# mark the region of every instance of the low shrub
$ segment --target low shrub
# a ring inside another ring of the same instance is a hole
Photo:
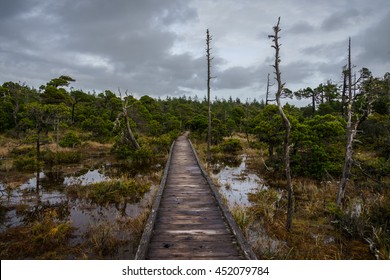
[[[229,140],[225,140],[221,145],[220,143],[220,149],[225,153],[236,153],[242,150],[242,146],[240,140],[238,139],[227,139]]]
[[[76,133],[72,131],[70,131],[66,133],[64,137],[59,143],[60,146],[63,147],[73,148],[80,145],[81,144],[81,140],[80,139]]]
[[[11,155],[17,156],[21,156],[26,155],[31,156],[35,154],[36,152],[36,148],[32,146],[23,146],[21,147],[17,147],[11,150]]]
[[[58,152],[46,151],[42,153],[42,158],[45,164],[53,165],[56,164],[69,164],[80,163],[83,157],[81,153],[78,151],[60,151]]]
[[[139,183],[131,179],[126,180],[115,180],[100,182],[95,183],[84,186],[75,185],[67,188],[66,193],[70,196],[81,198],[86,198],[91,200],[91,201],[100,205],[105,205],[111,203],[117,204],[124,203],[134,203],[139,202],[146,192],[150,191],[150,184],[144,183]]]
[[[36,170],[38,167],[38,163],[35,157],[27,156],[18,156],[14,161],[14,167],[19,171],[36,171]]]

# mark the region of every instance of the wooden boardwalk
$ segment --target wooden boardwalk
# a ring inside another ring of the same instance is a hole
[[[136,259],[255,259],[255,256],[246,242],[228,210],[223,204],[217,190],[199,163],[197,156],[189,140],[183,134],[173,144],[162,181],[136,255]]]

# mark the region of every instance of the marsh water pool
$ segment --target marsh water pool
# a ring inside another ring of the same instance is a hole
[[[131,222],[141,216],[150,206],[155,193],[160,182],[154,178],[157,172],[162,172],[162,165],[158,164],[150,170],[141,169],[129,171],[128,167],[124,166],[113,161],[101,160],[100,162],[89,165],[76,166],[72,165],[45,170],[25,178],[22,182],[12,186],[5,181],[0,179],[1,204],[3,209],[0,226],[0,234],[5,233],[13,228],[22,227],[40,218],[45,211],[53,209],[56,213],[56,219],[70,223],[73,229],[72,235],[68,240],[68,246],[91,246],[91,232],[96,235],[106,231],[118,240],[123,241],[114,253],[104,256],[97,255],[91,249],[84,258],[132,259],[135,255],[136,245],[130,241],[134,238],[128,229],[123,229],[121,225]],[[218,182],[219,190],[225,198],[230,210],[237,206],[244,208],[252,206],[247,194],[269,189],[264,181],[255,171],[250,169],[248,164],[250,157],[244,154],[234,157],[223,158],[214,162],[211,174],[212,179]],[[134,203],[117,204],[113,203],[97,204],[86,198],[75,198],[68,194],[67,189],[77,187],[87,186],[90,184],[120,179],[130,174],[135,178],[149,178],[150,190],[144,194],[138,202]],[[80,255],[69,255],[64,258],[80,258]]]
[[[123,243],[115,252],[106,257],[113,259],[133,259],[135,252],[134,244],[130,241],[134,238],[129,231],[120,230],[120,225],[136,219],[151,205],[153,197],[158,185],[156,178],[161,171],[161,165],[153,166],[152,170],[140,170],[130,172],[127,166],[114,162],[102,162],[89,166],[82,165],[78,166],[64,166],[38,172],[28,178],[24,175],[25,180],[20,183],[11,183],[4,178],[0,178],[0,195],[1,209],[0,234],[7,237],[7,232],[33,224],[41,219],[46,211],[55,211],[55,219],[60,222],[69,223],[72,228],[72,236],[67,240],[68,246],[89,246],[91,234],[96,228],[105,227],[110,235]],[[94,183],[104,182],[123,179],[125,175],[128,179],[129,175],[149,183],[150,188],[136,203],[96,203],[87,198],[77,198],[70,196],[67,192],[67,188],[76,188]],[[84,254],[83,258],[105,258],[105,256],[97,256],[92,250],[88,253]],[[66,256],[66,258],[78,258],[81,256]],[[0,240],[2,243],[8,240]]]
[[[262,190],[267,190],[268,188],[264,180],[248,168],[248,163],[249,157],[245,153],[236,157],[222,159],[215,162],[212,167],[211,178],[218,182],[220,193],[226,198],[229,208],[231,208],[237,205],[243,207],[251,206],[248,197],[248,193],[255,193]]]

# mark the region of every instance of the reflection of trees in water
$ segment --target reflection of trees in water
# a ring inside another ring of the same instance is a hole
[[[101,169],[104,169],[104,174],[112,178],[119,178],[125,176],[134,177],[138,175],[147,175],[162,170],[166,162],[166,158],[160,157],[162,158],[154,158],[152,162],[147,162],[142,164],[135,161],[125,160],[116,163],[112,163],[108,166],[101,167]]]
[[[240,166],[244,157],[237,155],[222,155],[224,156],[217,157],[213,157],[211,161],[212,166],[212,170],[213,174],[217,174],[225,167],[236,168]]]
[[[51,169],[47,171],[44,172],[45,176],[39,179],[40,185],[44,190],[49,191],[57,190],[58,191],[63,191],[64,187],[64,178],[65,180],[64,172],[62,171],[58,168],[54,169]]]
[[[121,221],[126,221],[125,233],[138,222],[133,222],[135,212],[139,215],[138,205],[144,198],[145,193],[149,191],[149,180],[154,180],[158,171],[164,167],[165,159],[155,164],[144,168],[137,167],[135,163],[114,161],[107,163],[100,163],[94,166],[71,165],[51,166],[44,166],[26,181],[17,187],[8,187],[8,183],[1,186],[2,195],[0,202],[0,219],[3,234],[10,234],[21,231],[28,232],[28,239],[34,237],[32,233],[38,227],[44,227],[50,231],[51,225],[54,229],[72,227],[72,238],[60,242],[65,246],[73,246],[76,241],[81,246],[88,246],[85,236],[91,222],[96,220],[106,222],[114,225]],[[88,190],[89,194],[94,192],[95,197],[76,196],[72,198],[67,194],[67,190],[74,187],[76,192],[94,182],[118,181],[122,182],[118,189],[110,188],[106,191],[96,193],[92,188]],[[139,178],[143,184],[125,188],[123,178]],[[132,243],[123,245],[124,239],[118,238],[121,245],[118,252],[123,249],[128,253]],[[116,235],[124,234],[123,229],[115,230]],[[114,200],[110,199],[114,190]],[[69,178],[75,178],[75,181],[70,182]],[[117,181],[113,178],[122,178]],[[81,187],[81,183],[86,184]],[[98,176],[102,175],[103,179]]]
[[[47,201],[43,202],[39,199],[35,205],[28,207],[23,208],[18,211],[18,215],[23,216],[22,220],[25,223],[30,223],[34,221],[40,221],[44,218],[47,211],[56,211],[56,216],[60,221],[64,221],[69,219],[70,211],[69,205],[67,200],[60,202],[54,204]]]

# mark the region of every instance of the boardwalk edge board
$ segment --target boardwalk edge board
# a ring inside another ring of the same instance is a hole
[[[172,158],[172,153],[175,142],[174,140],[171,146],[169,154],[164,171],[164,173],[157,193],[150,213],[143,232],[137,252],[135,256],[135,260],[145,260],[149,244],[153,231],[157,216],[157,214],[166,183],[167,178]]]
[[[245,255],[246,259],[253,260],[257,260],[257,258],[251,247],[246,240],[234,219],[231,213],[224,203],[221,196],[219,192],[203,167],[200,161],[196,151],[190,139],[188,139],[192,150],[194,154],[198,165],[201,171],[203,176],[207,181],[214,195],[225,218],[227,223],[236,239],[240,248]]]

